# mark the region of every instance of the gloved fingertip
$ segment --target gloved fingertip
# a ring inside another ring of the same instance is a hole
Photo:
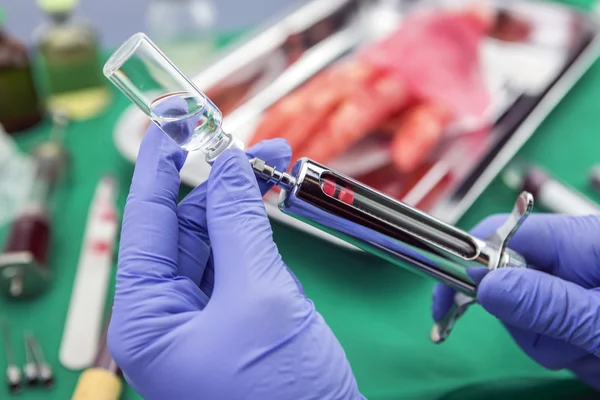
[[[485,267],[470,267],[466,269],[467,274],[476,285],[479,285],[483,279],[488,273],[489,269]]]
[[[287,171],[291,158],[291,149],[287,140],[279,138],[276,139],[264,140],[256,144],[247,151],[247,157],[250,159],[255,157],[260,159],[272,167],[279,171]],[[260,190],[263,195],[267,193],[274,185],[259,178],[258,183]]]
[[[135,167],[129,194],[128,201],[135,198],[153,203],[168,201],[169,203],[176,202],[179,190],[180,180],[180,172],[186,160],[187,152],[182,149],[171,139],[154,123],[150,123],[141,144],[136,158]]]
[[[244,152],[237,148],[232,148],[225,151],[216,158],[211,170],[211,175],[216,174],[221,176],[234,175],[237,173],[241,173],[251,171],[250,163],[248,162],[248,158]]]
[[[150,123],[148,128],[141,143],[137,159],[136,164],[157,163],[157,159],[164,159],[172,163],[177,171],[180,171],[184,164],[187,156],[187,152],[179,146],[170,138],[154,123]]]
[[[591,291],[576,284],[537,270],[522,268],[505,268],[490,272],[483,280],[479,288],[478,297],[480,303],[486,310],[509,326],[570,343],[600,357],[598,336],[597,311],[600,307],[600,297]]]
[[[248,153],[253,154],[260,151],[265,151],[265,149],[271,149],[271,154],[286,154],[291,157],[291,148],[288,141],[283,138],[274,138],[260,141],[253,146],[248,149]]]
[[[283,170],[287,169],[291,159],[292,151],[288,141],[282,138],[277,138],[275,139],[265,140],[260,142],[248,149],[247,153],[250,158],[257,157],[267,162],[271,165]]]
[[[479,285],[477,296],[479,303],[490,313],[499,318],[505,317],[515,310],[523,299],[523,295],[524,291],[528,291],[532,281],[523,275],[529,272],[536,272],[524,269],[514,268],[502,268],[490,272],[484,277]]]
[[[482,239],[486,238],[496,231],[506,220],[508,218],[508,214],[496,214],[498,215],[493,215],[486,218],[477,224],[470,232],[475,236]]]
[[[432,300],[432,316],[435,322],[438,322],[443,319],[446,314],[450,309],[452,307],[455,291],[448,286],[439,283],[434,286]]]
[[[227,204],[245,199],[261,199],[262,197],[258,186],[256,177],[246,154],[241,150],[237,148],[232,148],[225,151],[217,157],[210,172],[207,189],[208,197],[208,201],[215,205],[215,202],[225,201]]]

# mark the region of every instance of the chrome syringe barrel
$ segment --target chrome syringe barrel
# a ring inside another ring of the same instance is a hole
[[[260,160],[252,159],[251,163],[257,175],[283,188],[278,206],[283,212],[331,234],[354,245],[359,248],[400,266],[431,277],[454,288],[460,295],[454,300],[457,306],[432,336],[433,341],[439,342],[444,340],[458,315],[470,304],[475,301],[478,281],[488,272],[498,268],[528,266],[522,256],[506,247],[512,235],[530,212],[533,204],[532,196],[525,192],[521,194],[507,222],[488,238],[483,240],[370,188],[309,159],[300,159],[293,167],[290,173],[276,171]]]

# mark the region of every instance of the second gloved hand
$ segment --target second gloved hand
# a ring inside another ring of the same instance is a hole
[[[510,242],[510,247],[524,256],[529,264],[537,269],[499,269],[491,272],[484,277],[478,287],[478,301],[485,309],[503,322],[519,346],[533,359],[548,369],[569,369],[589,385],[600,390],[600,216],[575,217],[571,216],[533,214],[523,225]],[[434,291],[433,312],[434,320],[439,321],[451,305],[453,290],[438,283]],[[484,238],[496,230],[505,220],[507,216],[497,216],[485,220],[474,229],[473,234]]]
[[[196,188],[178,205],[179,173],[186,155],[152,124],[141,147],[124,216],[115,298],[109,332],[109,349],[128,381],[138,393],[148,400],[245,399],[361,399],[358,388],[343,349],[296,279],[283,262],[274,241],[261,195],[269,188],[264,183],[258,184],[247,158],[255,155],[284,170],[290,158],[290,148],[281,140],[259,143],[246,154],[236,149],[227,150],[215,162],[208,181]]]

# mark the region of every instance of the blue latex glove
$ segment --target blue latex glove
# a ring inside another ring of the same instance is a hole
[[[264,141],[248,151],[248,155],[237,149],[228,150],[216,160],[207,182],[195,188],[178,206],[179,172],[187,155],[152,124],[141,146],[124,215],[115,298],[108,339],[110,351],[132,387],[147,400],[248,399],[362,399],[343,349],[298,282],[283,262],[273,240],[271,228],[261,196],[269,188],[263,183],[258,183],[247,158],[256,156],[281,169],[286,168],[290,158],[290,148],[284,140]]]
[[[535,214],[529,217],[510,242],[509,247],[522,254],[530,265],[538,269],[501,269],[490,272],[478,285],[478,300],[485,309],[503,322],[519,346],[533,359],[541,365],[552,370],[568,369],[589,385],[600,390],[600,216],[575,217],[571,216]],[[438,284],[434,290],[433,313],[434,320],[439,321],[451,305],[453,292],[449,287]],[[487,237],[506,220],[506,216],[495,216],[485,220],[474,229],[473,234],[482,238]]]

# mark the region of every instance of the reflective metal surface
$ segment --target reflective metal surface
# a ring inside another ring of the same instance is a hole
[[[258,176],[277,185],[282,189],[279,206],[283,212],[399,266],[430,277],[455,289],[454,306],[443,319],[435,325],[430,337],[436,342],[441,342],[448,336],[457,318],[475,301],[478,281],[489,271],[506,267],[521,268],[527,266],[525,260],[517,253],[506,248],[510,239],[532,210],[534,198],[527,192],[521,193],[509,218],[498,230],[486,240],[482,240],[414,208],[382,194],[358,182],[307,159],[301,159],[294,166],[291,173],[279,172],[268,166],[262,160],[254,159],[249,162]]]
[[[511,217],[489,240],[484,241],[416,209],[373,190],[349,178],[307,159],[301,159],[294,165],[291,175],[296,182],[291,189],[282,191],[279,208],[285,213],[308,222],[356,245],[364,250],[383,257],[404,267],[409,266],[444,283],[469,296],[476,295],[476,284],[466,271],[471,268],[483,267],[490,270],[507,266],[525,266],[523,260],[514,252],[505,251],[507,242],[529,213],[533,204],[531,195],[525,193],[521,194]],[[326,193],[322,186],[329,180],[333,180],[340,186],[352,191],[354,197],[351,203]]]

